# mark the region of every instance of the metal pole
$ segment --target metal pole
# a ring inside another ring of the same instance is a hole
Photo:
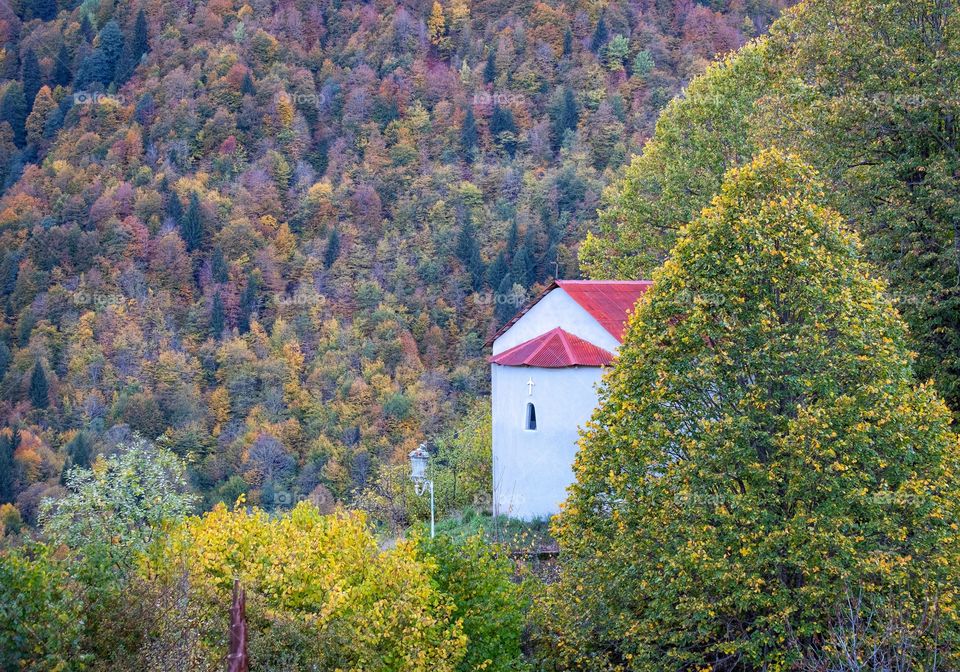
[[[431,514],[430,533],[431,539],[433,539],[435,535],[434,510],[434,483],[432,479],[429,481],[430,489],[430,510]]]

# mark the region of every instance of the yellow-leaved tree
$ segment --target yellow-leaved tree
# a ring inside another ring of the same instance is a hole
[[[418,554],[414,544],[402,541],[389,550],[380,550],[362,513],[344,512],[323,516],[313,504],[304,501],[283,516],[273,517],[258,509],[246,510],[239,501],[234,511],[220,505],[203,516],[187,519],[149,558],[144,569],[165,582],[189,581],[191,600],[201,600],[200,637],[211,652],[222,650],[227,609],[234,577],[247,589],[247,615],[251,625],[251,657],[258,669],[371,671],[453,671],[466,651],[466,640],[459,621],[453,617],[453,603],[436,589],[431,578],[435,568],[430,560]]]
[[[960,592],[960,553],[957,437],[950,431],[950,412],[929,385],[916,385],[903,322],[860,254],[859,242],[838,213],[823,205],[824,189],[815,172],[793,156],[768,149],[742,168],[730,171],[713,203],[680,232],[677,244],[635,312],[615,366],[603,382],[599,408],[582,436],[569,498],[554,527],[561,547],[561,578],[541,607],[541,640],[560,670],[738,670],[956,669],[960,622],[955,605]]]

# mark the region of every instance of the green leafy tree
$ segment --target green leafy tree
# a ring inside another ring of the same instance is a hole
[[[49,550],[41,545],[32,545],[23,549],[0,552],[0,664],[1,670],[32,672],[47,672],[54,670],[70,672],[86,669],[91,657],[82,649],[82,630],[83,618],[82,605],[70,591],[71,579],[66,570],[52,558]]]
[[[637,53],[632,62],[631,71],[632,75],[640,79],[645,79],[652,71],[655,66],[655,62],[651,54],[648,50],[644,49]]]
[[[622,69],[625,60],[629,52],[629,40],[622,35],[617,34],[609,42],[605,50],[605,62],[608,69],[615,72]]]
[[[770,85],[767,69],[767,44],[760,42],[749,45],[733,56],[711,66],[706,73],[691,82],[684,97],[671,102],[658,119],[654,136],[628,166],[622,179],[606,191],[597,235],[589,234],[580,248],[581,269],[591,278],[645,278],[663,262],[681,227],[695,216],[718,191],[724,172],[730,167],[749,159],[755,149],[744,115],[753,108],[754,102]]]
[[[654,137],[628,169],[622,183],[608,192],[598,235],[589,237],[582,250],[583,270],[592,277],[638,277],[656,266],[673,244],[680,226],[711,201],[727,168],[741,164],[762,148],[776,146],[794,151],[829,179],[828,201],[860,231],[866,254],[884,273],[907,323],[918,355],[917,368],[921,378],[931,377],[955,413],[960,409],[960,249],[957,233],[960,159],[960,130],[955,120],[955,80],[960,69],[954,4],[905,0],[813,0],[801,4],[774,24],[768,37],[752,43],[690,84],[687,96],[670,104],[658,122]]]
[[[917,626],[905,669],[930,669],[937,658],[948,668],[956,664],[958,617],[953,607],[960,577],[958,446],[947,409],[929,386],[916,386],[904,326],[860,255],[860,245],[839,214],[823,205],[825,190],[812,170],[790,155],[771,150],[729,174],[716,200],[685,229],[632,320],[615,368],[602,385],[599,407],[582,436],[570,496],[554,527],[563,557],[562,578],[541,608],[545,626],[540,636],[562,669],[689,669],[738,670],[793,669],[808,655],[841,656],[832,634],[851,609],[844,595],[863,596],[853,610],[865,626],[860,638],[892,657],[901,643],[889,634],[897,622]]]
[[[461,620],[468,644],[465,655],[456,668],[459,672],[482,670],[501,672],[524,669],[521,641],[530,600],[527,587],[513,582],[514,566],[507,556],[497,554],[495,549],[486,544],[481,535],[475,535],[459,543],[444,534],[432,539],[421,535],[417,541],[419,552],[437,565],[432,575],[439,591],[451,598],[455,606],[453,617]]]
[[[64,545],[81,565],[96,565],[114,580],[132,569],[138,554],[144,553],[151,543],[161,535],[165,524],[181,519],[192,511],[196,499],[188,490],[184,464],[175,454],[138,439],[91,469],[75,468],[67,476],[67,494],[58,500],[46,500],[41,507],[41,524],[44,535],[55,543]]]
[[[29,395],[32,405],[37,409],[44,409],[48,407],[49,403],[49,385],[41,362],[37,360],[33,368],[30,380],[29,389]]]

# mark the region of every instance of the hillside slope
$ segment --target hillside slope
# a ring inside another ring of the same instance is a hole
[[[575,247],[594,218],[600,192],[649,134],[659,109],[717,54],[732,50],[766,27],[786,2],[778,0],[587,2],[306,2],[165,1],[137,4],[104,0],[59,7],[51,0],[22,0],[21,6],[0,5],[0,269],[3,328],[0,334],[0,412],[4,424],[21,428],[12,477],[0,482],[0,502],[13,500],[30,520],[40,497],[57,487],[62,472],[138,432],[190,457],[195,482],[211,502],[243,494],[269,508],[289,501],[277,493],[328,490],[342,500],[364,486],[381,464],[402,459],[415,444],[456,426],[469,401],[487,390],[482,343],[517,304],[555,274],[576,275]]]

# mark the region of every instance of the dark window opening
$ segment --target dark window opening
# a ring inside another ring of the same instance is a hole
[[[537,425],[536,412],[535,407],[533,403],[528,403],[527,405],[526,422],[525,429],[530,430],[537,430]]]

